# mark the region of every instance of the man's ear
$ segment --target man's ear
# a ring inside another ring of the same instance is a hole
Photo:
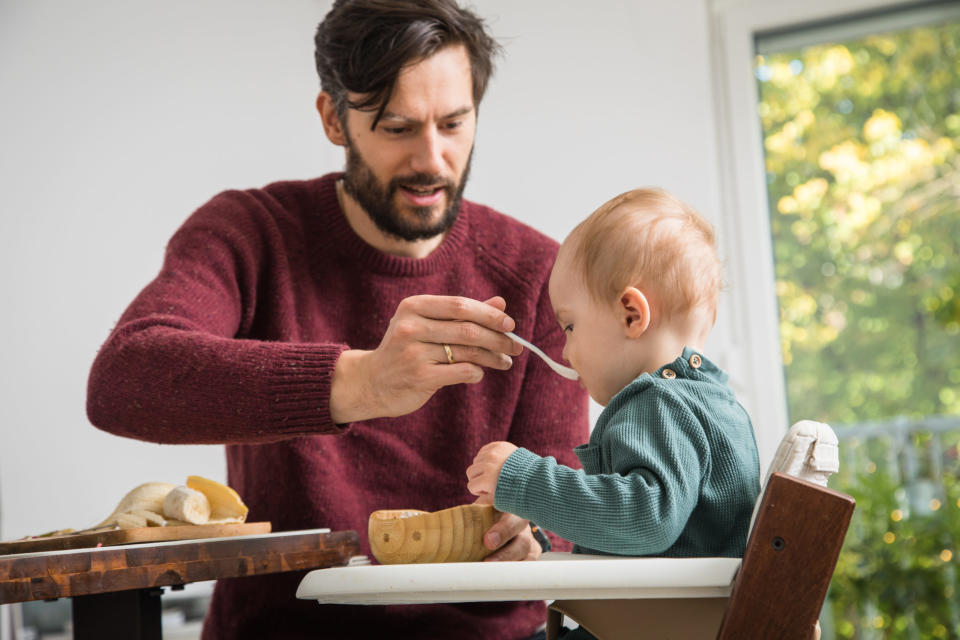
[[[319,93],[316,102],[316,107],[321,118],[325,132],[329,140],[334,144],[340,146],[347,146],[347,138],[344,127],[339,118],[333,98],[329,93],[324,91]]]
[[[646,331],[650,323],[650,305],[644,293],[635,287],[628,287],[620,294],[618,309],[621,319],[621,325],[627,338],[638,338]]]

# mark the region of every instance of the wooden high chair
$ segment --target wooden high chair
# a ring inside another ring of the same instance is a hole
[[[769,638],[806,640],[819,637],[818,618],[855,505],[854,498],[827,488],[827,477],[838,470],[838,441],[830,426],[808,420],[795,423],[783,438],[769,468],[752,520],[747,546],[728,597],[691,597],[679,592],[676,598],[652,598],[640,600],[557,600],[548,609],[547,640],[555,639],[565,614],[602,640],[621,638],[652,638],[715,639]]]
[[[768,470],[752,523],[744,558],[640,558],[547,552],[536,562],[369,565],[360,561],[349,566],[311,571],[301,582],[296,597],[340,604],[392,604],[524,600],[555,600],[548,609],[547,640],[556,639],[564,614],[603,640],[635,639],[768,638],[807,640],[820,636],[817,620],[855,506],[852,497],[826,488],[826,478],[838,469],[837,438],[828,425],[802,420],[786,433]]]

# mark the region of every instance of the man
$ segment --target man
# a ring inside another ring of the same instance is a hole
[[[250,519],[271,521],[275,531],[327,527],[365,532],[369,512],[386,508],[441,509],[472,501],[463,474],[481,443],[505,439],[574,465],[573,447],[587,438],[586,395],[525,354],[502,332],[514,330],[559,355],[563,339],[552,314],[546,287],[557,243],[494,210],[461,199],[470,164],[479,104],[491,72],[496,45],[478,18],[449,0],[338,0],[316,31],[316,56],[322,91],[316,102],[328,139],[346,149],[346,172],[305,181],[275,183],[262,189],[221,193],[193,214],[170,240],[161,272],[130,305],[98,355],[89,379],[88,414],[93,424],[115,434],[163,443],[226,443],[229,482],[250,506]],[[385,607],[322,606],[293,597],[302,572],[218,582],[205,626],[203,638],[532,637],[544,620],[543,602]],[[526,521],[505,514],[484,536],[494,560],[533,559],[541,553]]]

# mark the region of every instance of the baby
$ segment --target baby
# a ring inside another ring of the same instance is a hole
[[[562,355],[576,371],[592,398],[605,407],[592,432],[589,442],[574,449],[584,469],[574,469],[507,442],[491,442],[480,449],[467,472],[469,491],[503,511],[514,513],[574,543],[574,552],[629,555],[741,557],[744,552],[751,513],[759,491],[758,453],[750,419],[726,383],[726,375],[704,355],[703,346],[715,321],[721,274],[711,225],[688,206],[663,190],[639,189],[614,197],[576,227],[561,247],[548,284],[555,315],[567,338]]]

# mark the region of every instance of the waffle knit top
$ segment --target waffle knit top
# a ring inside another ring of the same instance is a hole
[[[752,510],[760,491],[758,453],[750,418],[725,383],[728,376],[701,354],[685,347],[681,357],[650,374],[641,375],[615,395],[599,417],[588,443],[575,448],[583,469],[573,469],[550,457],[541,457],[522,447],[508,457],[499,475],[495,495],[495,507],[519,515],[575,543],[574,552],[636,556],[707,557],[740,557],[744,553]]]
[[[227,480],[249,507],[248,521],[270,521],[274,531],[309,529],[356,530],[368,555],[367,519],[377,509],[414,508],[432,512],[475,500],[466,489],[465,470],[480,447],[492,440],[508,440],[576,465],[572,447],[588,435],[587,397],[575,383],[562,379],[525,351],[508,371],[487,370],[481,383],[443,387],[420,409],[408,415],[344,425],[332,423],[329,413],[330,382],[335,364],[343,349],[376,349],[401,299],[418,294],[459,295],[481,300],[502,295],[518,332],[558,358],[564,342],[548,300],[547,282],[558,244],[528,227],[489,208],[467,201],[440,246],[423,260],[386,255],[367,245],[349,226],[335,196],[336,173],[312,180],[280,182],[258,189],[222,192],[197,210],[170,239],[160,274],[132,301],[96,357],[88,382],[87,412],[92,424],[113,434],[159,443],[226,444]],[[351,607],[296,600],[295,592],[304,571],[218,581],[205,623],[203,639],[396,638],[524,638],[535,632],[546,616],[543,602]]]

